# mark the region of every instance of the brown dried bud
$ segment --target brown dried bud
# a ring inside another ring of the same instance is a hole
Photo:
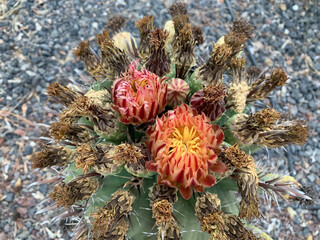
[[[110,104],[103,107],[99,107],[100,103],[99,101],[96,103],[92,101],[86,96],[81,96],[72,103],[69,108],[64,110],[60,115],[60,121],[64,121],[66,119],[71,118],[75,119],[82,116],[87,116],[93,124],[96,132],[100,132],[102,133],[109,134],[114,131],[116,125],[117,119],[117,114],[111,109]]]
[[[51,124],[49,132],[49,135],[57,141],[64,140],[68,140],[73,143],[77,144],[79,143],[90,142],[92,139],[92,137],[86,129],[74,123],[65,122],[61,121],[57,121],[59,122],[53,123]]]
[[[161,77],[170,71],[170,64],[171,62],[170,57],[166,50],[166,41],[169,35],[168,31],[164,31],[160,28],[155,27],[153,32],[149,34],[150,38],[150,55],[146,63],[146,69],[152,72]]]
[[[54,166],[63,166],[67,164],[70,160],[71,156],[73,155],[73,151],[65,147],[60,146],[46,143],[44,142],[40,142],[41,151],[34,153],[31,158],[32,164],[32,168],[42,168]]]
[[[125,23],[126,21],[124,17],[120,15],[116,15],[118,16],[114,16],[109,19],[106,26],[106,29],[110,31],[111,32],[115,33],[121,30],[121,29]]]
[[[139,30],[140,34],[140,45],[138,51],[139,49],[139,56],[141,59],[143,64],[144,63],[145,63],[148,58],[149,58],[150,54],[149,38],[149,34],[153,31],[153,26],[154,16],[146,16],[144,17],[135,23]]]
[[[130,158],[127,158],[125,166],[125,169],[131,174],[137,177],[143,177],[148,174],[148,171],[145,166],[145,163],[150,160],[150,152],[146,146],[145,144],[139,144],[141,143],[134,145],[130,145],[129,149],[131,148],[130,152],[131,150]]]
[[[229,239],[249,240],[254,240],[258,239],[252,232],[245,228],[243,223],[241,221],[237,216],[228,214],[224,214],[223,216],[225,225],[224,228],[224,230]]]
[[[193,36],[195,43],[196,47],[197,46],[201,45],[204,41],[202,29],[200,27],[193,25],[192,26],[192,30]]]
[[[84,63],[85,67],[89,74],[97,80],[101,80],[104,79],[105,74],[101,66],[100,61],[97,56],[93,53],[91,51],[89,46],[90,44],[89,39],[85,42],[81,41],[78,47],[78,48],[74,50],[74,54],[75,56],[79,56],[80,58]]]
[[[279,68],[275,68],[277,69],[274,69],[271,75],[267,77],[263,76],[254,82],[252,84],[250,87],[250,91],[248,95],[248,99],[260,100],[264,99],[278,86],[283,86],[285,85],[287,80],[289,79],[284,71]]]
[[[97,172],[103,175],[106,175],[117,172],[122,164],[123,163],[116,162],[114,159],[110,158],[110,154],[109,153],[112,149],[115,146],[112,144],[97,144],[97,146],[95,147],[97,154],[97,161],[95,162],[94,169]]]
[[[62,104],[66,106],[68,106],[76,99],[81,96],[82,96],[82,94],[78,92],[76,92],[69,87],[65,86],[63,86],[60,84],[56,82],[49,84],[47,91],[48,95],[54,98]]]
[[[177,189],[175,188],[170,187],[166,185],[160,185],[156,183],[148,190],[150,190],[148,195],[150,202],[151,207],[156,201],[161,200],[166,200],[170,203],[172,204],[176,202],[178,198],[177,195]]]
[[[198,197],[195,206],[195,214],[199,220],[208,215],[212,213],[217,213],[221,211],[221,202],[217,195],[218,194],[214,194],[207,192],[202,197]]]
[[[252,34],[254,29],[250,23],[245,20],[241,18],[236,20],[235,20],[231,29],[232,32],[244,34],[248,39],[250,38]]]
[[[157,219],[156,220],[156,225],[160,226],[165,224],[171,221],[173,221],[173,217],[172,212],[173,214],[173,208],[172,203],[165,199],[164,199],[156,201],[152,204],[152,208],[153,218]]]
[[[203,196],[198,198],[196,202],[195,209],[195,213],[200,222],[202,227],[202,231],[209,233],[212,239],[222,239],[220,240],[228,239],[232,239],[251,240],[256,239],[254,235],[249,230],[245,229],[243,224],[237,216],[226,214],[221,211],[220,201],[216,194],[207,193]]]
[[[190,103],[193,108],[197,110],[200,115],[202,112],[213,121],[222,115],[225,111],[225,103],[224,98],[226,94],[225,91],[226,88],[224,84],[219,84],[217,85],[211,85],[200,90],[195,93],[190,100]]]
[[[112,102],[111,98],[111,94],[107,91],[109,90],[103,90],[95,91],[91,89],[84,95],[89,98],[89,100],[93,102],[95,104],[102,108],[107,108],[107,109],[111,107],[111,102]]]
[[[96,35],[96,40],[101,50],[101,57],[100,64],[102,67],[102,69],[106,72],[106,76],[110,79],[108,80],[115,80],[123,71],[124,73],[126,69],[129,64],[129,60],[125,52],[115,46],[113,40],[110,38],[109,33],[106,29],[103,33],[99,34]]]
[[[105,206],[101,208],[96,212],[91,214],[92,218],[92,233],[93,239],[117,239],[122,240],[124,239],[129,227],[128,221],[126,218],[132,211],[132,206],[134,202],[135,198],[132,194],[125,190],[121,189],[112,194],[111,200],[106,202]]]
[[[194,47],[195,43],[193,38],[191,24],[187,24],[179,31],[179,35],[176,38],[176,43],[174,49],[173,60],[175,64],[176,68],[176,77],[179,78],[184,79],[184,78],[186,74],[193,65],[195,65],[196,61]]]
[[[91,232],[92,238],[93,240],[108,239],[117,240],[121,240],[125,239],[126,235],[127,232],[129,228],[129,224],[127,220],[125,218],[119,219],[115,216],[116,214],[110,210],[102,208],[97,212],[93,214],[92,213],[93,220]]]
[[[291,121],[282,120],[277,124],[273,126],[270,130],[259,134],[259,138],[257,140],[257,144],[266,146],[270,148],[276,147],[285,146],[291,143],[303,145],[305,144],[309,133],[309,128],[304,121],[295,120]]]
[[[83,173],[87,173],[93,167],[97,161],[97,157],[95,152],[93,148],[92,148],[90,144],[83,144],[79,146],[78,146],[76,150],[77,154],[75,161],[76,161],[76,168],[81,168]]]
[[[271,127],[269,126],[274,125],[275,122],[281,118],[281,114],[274,109],[267,108],[262,110],[261,110],[254,114],[255,122],[259,127],[264,128]]]
[[[93,178],[84,178],[79,180],[71,181],[67,184],[63,182],[55,186],[55,187],[52,192],[49,193],[49,197],[55,201],[58,206],[70,208],[76,201],[89,199],[91,195],[95,192],[96,192],[99,187],[99,183],[97,179]]]
[[[172,4],[168,9],[169,14],[173,17],[177,16],[178,15],[183,15],[188,13],[187,10],[187,4],[182,2],[179,2]]]
[[[249,220],[253,219],[254,218],[260,218],[261,214],[259,210],[259,197],[257,191],[259,185],[259,181],[255,167],[254,163],[253,165],[248,168],[245,168],[242,170],[246,172],[239,172],[237,175],[237,182],[240,194],[241,194],[242,198],[239,209],[239,217],[241,218],[245,218]]]
[[[232,49],[226,44],[220,44],[215,46],[210,58],[207,63],[206,63],[202,66],[199,69],[199,78],[205,83],[203,84],[209,85],[211,82],[214,86],[215,85],[222,82],[222,75],[225,69],[228,60],[232,53]]]
[[[202,230],[203,232],[207,232],[210,234],[210,238],[215,239],[223,240],[225,239],[229,239],[225,232],[225,227],[226,229],[225,223],[223,217],[223,212],[219,211],[221,212],[213,212],[205,216],[201,219],[199,219],[200,222],[202,226]]]
[[[182,14],[184,15],[178,15],[173,17],[172,20],[174,25],[175,33],[175,37],[179,36],[181,30],[190,22],[189,20],[189,16],[186,14]],[[172,44],[174,48],[175,46],[175,44],[176,38],[175,40]]]
[[[251,155],[247,155],[246,152],[238,148],[238,144],[235,144],[234,146],[226,148],[224,152],[227,159],[227,165],[232,166],[239,169],[244,168],[255,165],[254,164],[254,160],[252,156]]]
[[[160,226],[158,229],[158,240],[180,240],[182,239],[181,236],[180,228],[178,227],[176,222],[175,221],[171,221],[167,223],[166,222],[165,226]]]

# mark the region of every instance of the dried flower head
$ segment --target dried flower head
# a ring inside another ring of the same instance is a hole
[[[190,90],[188,83],[183,80],[179,78],[171,78],[168,82],[168,91],[167,95],[168,99],[168,106],[174,107],[179,105],[185,102],[188,94],[189,94]]]
[[[237,175],[237,182],[240,194],[241,194],[242,198],[239,208],[239,217],[241,218],[245,218],[249,220],[253,219],[254,218],[260,218],[261,214],[259,210],[259,201],[260,203],[259,197],[257,191],[259,185],[259,181],[255,167],[255,165],[249,167],[242,170],[246,172],[239,172]]]
[[[148,196],[151,204],[152,206],[156,201],[165,199],[166,200],[170,203],[172,204],[176,202],[178,198],[177,197],[177,188],[173,188],[168,186],[169,185],[162,185],[155,183],[150,189]]]
[[[180,228],[178,226],[176,222],[177,221],[171,221],[167,222],[164,227],[158,227],[158,236],[157,240],[180,240],[182,239],[181,234]]]
[[[256,239],[252,232],[246,229],[241,221],[238,217],[234,215],[226,214],[221,211],[220,201],[216,194],[207,193],[201,197],[198,197],[196,203],[195,207],[195,211],[196,215],[202,226],[202,231],[207,231],[212,239],[231,239],[252,240]]]
[[[149,39],[150,49],[150,55],[145,65],[147,70],[152,72],[161,77],[170,71],[170,65],[171,61],[168,53],[166,50],[166,41],[169,35],[168,31],[164,31],[160,28],[155,27],[153,32],[149,34],[150,40]]]
[[[82,95],[82,94],[73,90],[69,87],[67,86],[63,86],[60,84],[56,82],[49,84],[48,89],[47,87],[47,92],[49,96],[54,98],[58,101],[64,105],[68,107],[73,101]]]
[[[196,109],[199,114],[203,113],[212,121],[213,121],[219,117],[224,113],[225,109],[225,103],[224,98],[226,94],[225,91],[226,88],[224,84],[220,84],[216,85],[211,85],[202,89],[198,91],[191,97],[190,102],[191,106],[195,109]]]
[[[199,192],[203,191],[205,187],[209,187],[215,184],[215,178],[210,171],[217,172],[223,172],[227,169],[223,164],[217,161],[217,155],[220,151],[219,147],[222,142],[224,137],[223,133],[219,127],[215,125],[211,125],[210,121],[204,114],[198,115],[196,111],[184,104],[175,108],[156,120],[156,124],[148,128],[147,135],[149,138],[146,144],[151,151],[154,160],[146,163],[147,170],[158,172],[158,183],[167,185],[171,187],[179,187],[181,195],[186,199],[190,199],[192,192],[191,188]]]
[[[75,160],[76,162],[76,168],[81,168],[83,173],[87,173],[93,167],[97,161],[97,157],[95,152],[91,145],[85,143],[77,147],[76,151],[77,155]]]
[[[32,168],[42,168],[54,166],[62,166],[66,165],[70,161],[73,154],[73,151],[65,147],[47,143],[43,142],[40,142],[40,144],[41,150],[33,154],[31,159],[32,163]]]
[[[161,225],[165,225],[168,221],[169,222],[173,220],[173,214],[172,216],[173,211],[173,207],[171,203],[167,200],[166,199],[162,199],[157,201],[152,204],[152,208],[153,218],[157,219],[156,220],[156,225],[161,226]]]
[[[183,15],[188,13],[187,10],[187,4],[182,2],[179,2],[172,4],[168,9],[169,14],[173,17],[177,16],[178,15]]]
[[[167,85],[164,77],[162,78],[142,68],[139,71],[137,67],[138,62],[134,60],[130,65],[125,73],[123,73],[122,77],[116,80],[112,88],[112,97],[114,105],[114,109],[120,114],[120,121],[127,124],[131,123],[137,125],[150,122],[160,113],[164,110],[167,100]]]
[[[92,194],[98,190],[99,184],[98,180],[95,178],[82,178],[84,179],[75,180],[68,183],[67,184],[63,182],[61,183],[56,185],[52,192],[49,193],[49,197],[55,201],[58,206],[63,207],[70,208],[76,201],[89,199]]]
[[[189,70],[196,62],[194,47],[195,46],[195,42],[193,37],[191,24],[187,23],[179,32],[179,34],[176,38],[176,42],[174,46],[174,49],[173,60],[176,67],[176,77],[181,78],[183,79]]]
[[[197,46],[202,44],[203,42],[204,44],[204,39],[202,29],[200,27],[193,25],[192,24],[192,29],[193,37],[195,42],[195,46],[196,44]]]
[[[190,23],[189,18],[190,17],[186,14],[181,14],[183,15],[177,15],[172,18],[173,23],[174,25],[175,35],[175,39],[173,43],[172,42],[173,47],[175,47],[177,38],[179,36],[180,32],[186,25]]]
[[[106,203],[104,207],[100,208],[97,212],[91,213],[92,221],[92,235],[94,239],[117,239],[121,240],[124,239],[129,228],[129,224],[127,218],[132,211],[132,207],[135,197],[126,190],[119,190],[112,194],[111,199]]]
[[[139,52],[139,56],[142,62],[145,63],[148,58],[149,58],[150,54],[149,34],[153,31],[153,26],[154,16],[146,16],[136,22],[135,23],[139,30],[140,34],[140,39]]]
[[[106,30],[110,31],[114,33],[119,32],[124,25],[126,21],[124,17],[120,15],[118,15],[111,17],[108,21],[106,26]]]
[[[80,58],[84,63],[86,69],[91,76],[97,80],[101,80],[104,79],[105,75],[104,69],[102,67],[100,63],[100,59],[90,50],[90,43],[88,39],[86,42],[80,42],[79,46],[74,50],[74,54],[75,56],[79,56]]]
[[[96,172],[101,174],[104,175],[113,174],[117,172],[123,164],[122,160],[121,162],[120,162],[113,158],[113,154],[109,154],[115,151],[112,149],[116,146],[112,144],[97,144],[95,148],[96,154],[95,152],[96,158],[96,159],[95,163],[93,167]]]
[[[236,117],[233,123],[232,127],[235,135],[241,144],[253,144],[264,145],[268,147],[278,147],[287,145],[291,143],[304,145],[307,138],[309,131],[308,127],[304,121],[294,120],[288,120],[282,115],[275,110],[267,108],[251,115],[241,114]]]
[[[57,121],[59,122],[51,123],[49,131],[49,135],[57,141],[63,140],[67,140],[75,144],[89,142],[92,140],[92,136],[90,136],[89,132],[83,127],[77,124],[71,122],[61,121]]]
[[[226,65],[228,60],[232,53],[232,48],[226,44],[221,44],[215,46],[207,63],[206,63],[202,66],[199,69],[199,78],[202,80],[203,84],[207,85],[211,84],[216,85],[222,82],[222,74]]]
[[[239,169],[248,167],[254,165],[254,160],[252,156],[247,154],[246,153],[246,152],[242,150],[238,147],[240,145],[238,144],[234,144],[236,145],[226,148],[225,151],[224,151],[227,162],[227,164],[234,167]]]
[[[104,30],[101,34],[97,34],[96,36],[96,40],[101,50],[101,57],[100,64],[105,72],[109,80],[113,80],[118,77],[121,73],[125,71],[125,70],[129,64],[130,63],[127,56],[124,51],[121,50],[115,46],[114,41],[110,38],[108,30]]]
[[[263,76],[255,81],[254,81],[250,87],[250,91],[248,95],[248,99],[259,100],[265,99],[277,86],[284,86],[289,78],[287,76],[285,72],[279,68],[275,68],[277,69],[274,69],[271,75],[267,77]]]

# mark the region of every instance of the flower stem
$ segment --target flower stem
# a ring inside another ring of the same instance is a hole
[[[132,142],[134,143],[135,141],[135,132],[134,125],[130,124],[128,126],[129,137],[130,136]]]

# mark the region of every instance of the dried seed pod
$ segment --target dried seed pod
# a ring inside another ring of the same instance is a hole
[[[201,28],[197,26],[193,25],[192,24],[192,29],[193,37],[195,41],[195,45],[197,46],[202,44],[204,41],[203,33]]]
[[[122,162],[118,162],[114,159],[111,157],[109,152],[114,148],[114,145],[112,144],[99,144],[95,147],[98,154],[97,160],[95,163],[94,167],[93,167],[95,171],[103,175],[106,175],[117,172],[119,170],[123,163]]]
[[[108,79],[113,81],[114,80],[118,77],[119,77],[122,72],[124,72],[129,64],[129,60],[127,56],[124,51],[121,50],[115,46],[113,40],[110,38],[108,30],[104,30],[103,33],[99,34],[96,35],[97,42],[101,50],[101,57],[100,64],[102,68],[106,73],[106,75]]]
[[[147,170],[145,166],[145,163],[150,160],[150,152],[145,145],[146,144],[138,144],[134,145],[130,145],[133,146],[130,151],[132,152],[131,157],[126,160],[125,168],[128,172],[134,176],[139,177],[144,177],[150,174]]]
[[[226,94],[225,91],[226,88],[224,84],[219,84],[217,85],[211,85],[200,90],[195,93],[190,100],[190,103],[193,108],[196,109],[199,114],[203,113],[212,121],[221,116],[225,111],[225,103],[224,98]]]
[[[254,240],[258,239],[251,231],[245,228],[243,223],[241,221],[237,216],[228,214],[224,214],[223,216],[224,222],[225,223],[224,230],[228,238],[226,239],[230,239],[249,240]]]
[[[56,82],[49,84],[47,91],[48,95],[54,98],[58,101],[64,105],[68,107],[69,105],[75,101],[78,97],[82,96],[82,93],[77,92],[66,86],[62,86],[62,85]]]
[[[111,94],[107,91],[109,90],[103,90],[95,91],[91,89],[84,95],[89,98],[89,100],[93,102],[95,104],[102,108],[106,108],[107,109],[111,107],[111,102],[112,102],[111,98]]]
[[[76,202],[80,200],[85,200],[89,199],[92,194],[98,190],[99,186],[99,181],[95,178],[82,178],[84,179],[75,180],[68,183],[67,184],[63,182],[59,184],[56,185],[52,192],[49,193],[49,197],[55,201],[58,206],[63,207],[69,208]]]
[[[169,55],[166,50],[166,41],[169,35],[169,33],[165,31],[164,31],[160,28],[155,27],[153,32],[149,34],[150,40],[149,39],[150,49],[150,55],[146,63],[146,69],[152,72],[161,77],[170,71],[170,65],[171,61]]]
[[[85,67],[89,74],[97,80],[103,80],[105,76],[105,72],[100,63],[100,59],[94,54],[91,51],[89,46],[90,44],[89,40],[85,41],[87,42],[81,42],[76,50],[74,50],[74,54],[75,56],[79,56],[80,58],[84,63]]]
[[[52,144],[49,144],[43,141],[39,143],[41,148],[41,150],[33,154],[31,158],[32,164],[32,168],[42,168],[54,166],[63,166],[67,164],[70,160],[73,154],[73,151],[65,147]]]
[[[153,205],[156,201],[161,200],[166,200],[170,203],[172,204],[176,202],[178,198],[177,195],[177,188],[173,188],[166,185],[162,185],[155,183],[150,189],[148,196],[150,201],[150,204]]]
[[[154,16],[145,16],[145,17],[136,22],[135,23],[139,30],[140,34],[140,39],[139,52],[139,56],[142,61],[142,63],[145,63],[149,57],[150,56],[150,52],[149,35],[153,30],[153,26]]]

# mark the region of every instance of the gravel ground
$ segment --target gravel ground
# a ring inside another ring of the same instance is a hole
[[[73,58],[72,51],[80,41],[94,36],[101,31],[112,14],[120,13],[129,20],[126,29],[134,32],[134,37],[139,35],[133,23],[144,15],[150,14],[155,16],[155,25],[163,25],[169,17],[164,6],[168,6],[173,2],[161,1],[113,0],[109,1],[77,0],[54,1],[44,0],[25,0],[19,9],[0,22],[0,118],[0,172],[0,239],[70,239],[71,231],[62,223],[53,224],[48,220],[53,217],[53,212],[36,215],[39,203],[44,200],[49,188],[45,183],[38,186],[28,187],[31,183],[51,176],[50,172],[31,171],[29,160],[31,155],[36,149],[36,140],[56,116],[61,106],[49,102],[44,91],[50,82],[75,80],[79,79],[78,71],[83,71],[83,65]],[[285,150],[265,152],[257,156],[271,167],[290,172],[302,185],[312,185],[318,194],[315,202],[309,207],[281,204],[282,210],[281,214],[276,210],[265,212],[265,219],[259,223],[275,239],[319,239],[319,224],[320,218],[319,199],[320,181],[319,177],[320,163],[320,140],[318,142],[320,114],[320,2],[316,0],[294,1],[255,0],[241,1],[231,0],[231,6],[236,17],[243,17],[249,20],[255,28],[255,35],[248,45],[249,50],[255,55],[257,64],[262,67],[283,66],[291,78],[289,84],[274,93],[270,101],[275,107],[308,121],[310,129],[310,136],[305,147],[291,146]],[[189,11],[192,21],[202,27],[207,41],[197,50],[203,53],[204,58],[208,55],[211,43],[227,32],[232,19],[226,4],[223,0],[207,0],[195,1],[189,0]],[[12,7],[16,1],[8,0]]]

